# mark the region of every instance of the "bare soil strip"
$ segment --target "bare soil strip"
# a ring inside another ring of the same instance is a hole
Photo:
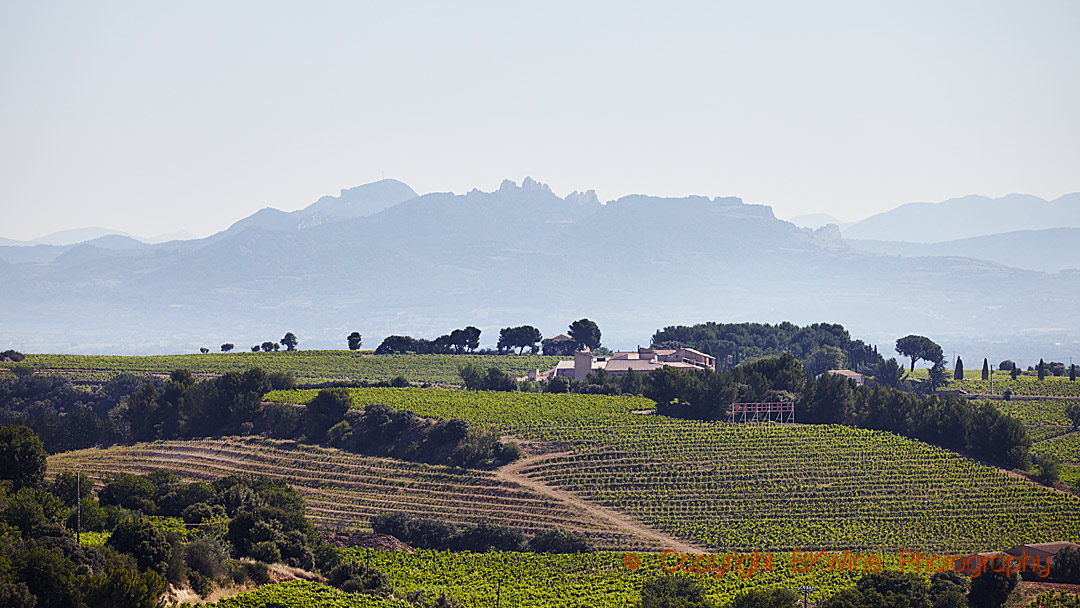
[[[528,456],[495,470],[495,476],[505,481],[524,486],[538,493],[564,503],[573,510],[585,513],[592,517],[607,523],[630,534],[656,542],[662,546],[683,553],[708,553],[705,549],[688,543],[643,525],[636,520],[618,511],[583,500],[572,493],[555,488],[545,483],[537,481],[521,473],[522,470],[545,460],[569,455],[573,452],[566,451]]]

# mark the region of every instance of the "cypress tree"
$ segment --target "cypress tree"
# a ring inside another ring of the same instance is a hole
[[[954,380],[964,380],[964,374],[963,363],[961,357],[957,356],[956,362],[954,368]]]
[[[1070,364],[1070,381],[1075,381],[1076,377],[1076,370],[1077,366],[1074,364]]]
[[[989,369],[988,362],[986,358],[984,359],[982,370],[982,380],[989,380]]]
[[[1046,366],[1043,359],[1040,359],[1037,370],[1038,374],[1038,378],[1040,381],[1044,379],[1046,374]]]

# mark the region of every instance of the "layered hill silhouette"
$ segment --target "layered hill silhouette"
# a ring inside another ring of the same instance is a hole
[[[1080,228],[1052,228],[1041,230],[1024,230],[928,244],[907,242],[847,239],[847,244],[854,248],[877,253],[910,257],[923,256],[956,256],[987,260],[1019,268],[1053,273],[1068,269],[1080,269]]]
[[[936,243],[1009,232],[1058,228],[1080,228],[1080,193],[1070,193],[1050,202],[1032,195],[1012,194],[996,199],[983,196],[971,195],[938,203],[908,203],[843,228],[843,237],[847,239]]]
[[[0,247],[0,274],[9,308],[0,323],[0,342],[30,351],[146,353],[186,351],[231,341],[241,348],[294,331],[304,348],[343,347],[346,334],[360,330],[368,347],[392,332],[430,338],[470,323],[483,329],[482,344],[494,344],[499,327],[532,323],[547,335],[564,331],[569,322],[587,316],[600,324],[606,344],[633,347],[664,325],[705,321],[841,322],[859,336],[966,333],[1005,335],[1037,328],[1080,333],[1080,284],[1075,273],[1043,274],[985,261],[945,257],[902,258],[868,253],[846,247],[835,229],[807,230],[775,218],[770,208],[729,197],[660,198],[634,194],[602,205],[592,191],[560,197],[528,177],[519,185],[507,179],[495,192],[437,193],[418,196],[406,185],[389,179],[341,192],[294,213],[265,209],[208,238],[124,248],[85,244],[58,252],[27,253],[38,247]]]

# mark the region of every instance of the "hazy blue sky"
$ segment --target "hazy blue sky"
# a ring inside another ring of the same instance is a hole
[[[630,193],[729,195],[772,205],[779,217],[822,211],[852,221],[912,200],[937,201],[974,192],[994,196],[1021,191],[1052,199],[1080,188],[1080,2],[903,2],[886,9],[881,2],[508,3],[51,2],[0,1],[0,237],[31,238],[62,229],[99,224],[145,236],[182,229],[206,235],[266,205],[292,211],[338,190],[390,176],[421,192],[493,190],[503,178],[535,177],[560,194],[593,188],[604,201]]]

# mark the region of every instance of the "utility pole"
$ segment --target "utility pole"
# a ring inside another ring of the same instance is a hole
[[[81,546],[81,469],[76,466],[77,478],[77,546]]]

